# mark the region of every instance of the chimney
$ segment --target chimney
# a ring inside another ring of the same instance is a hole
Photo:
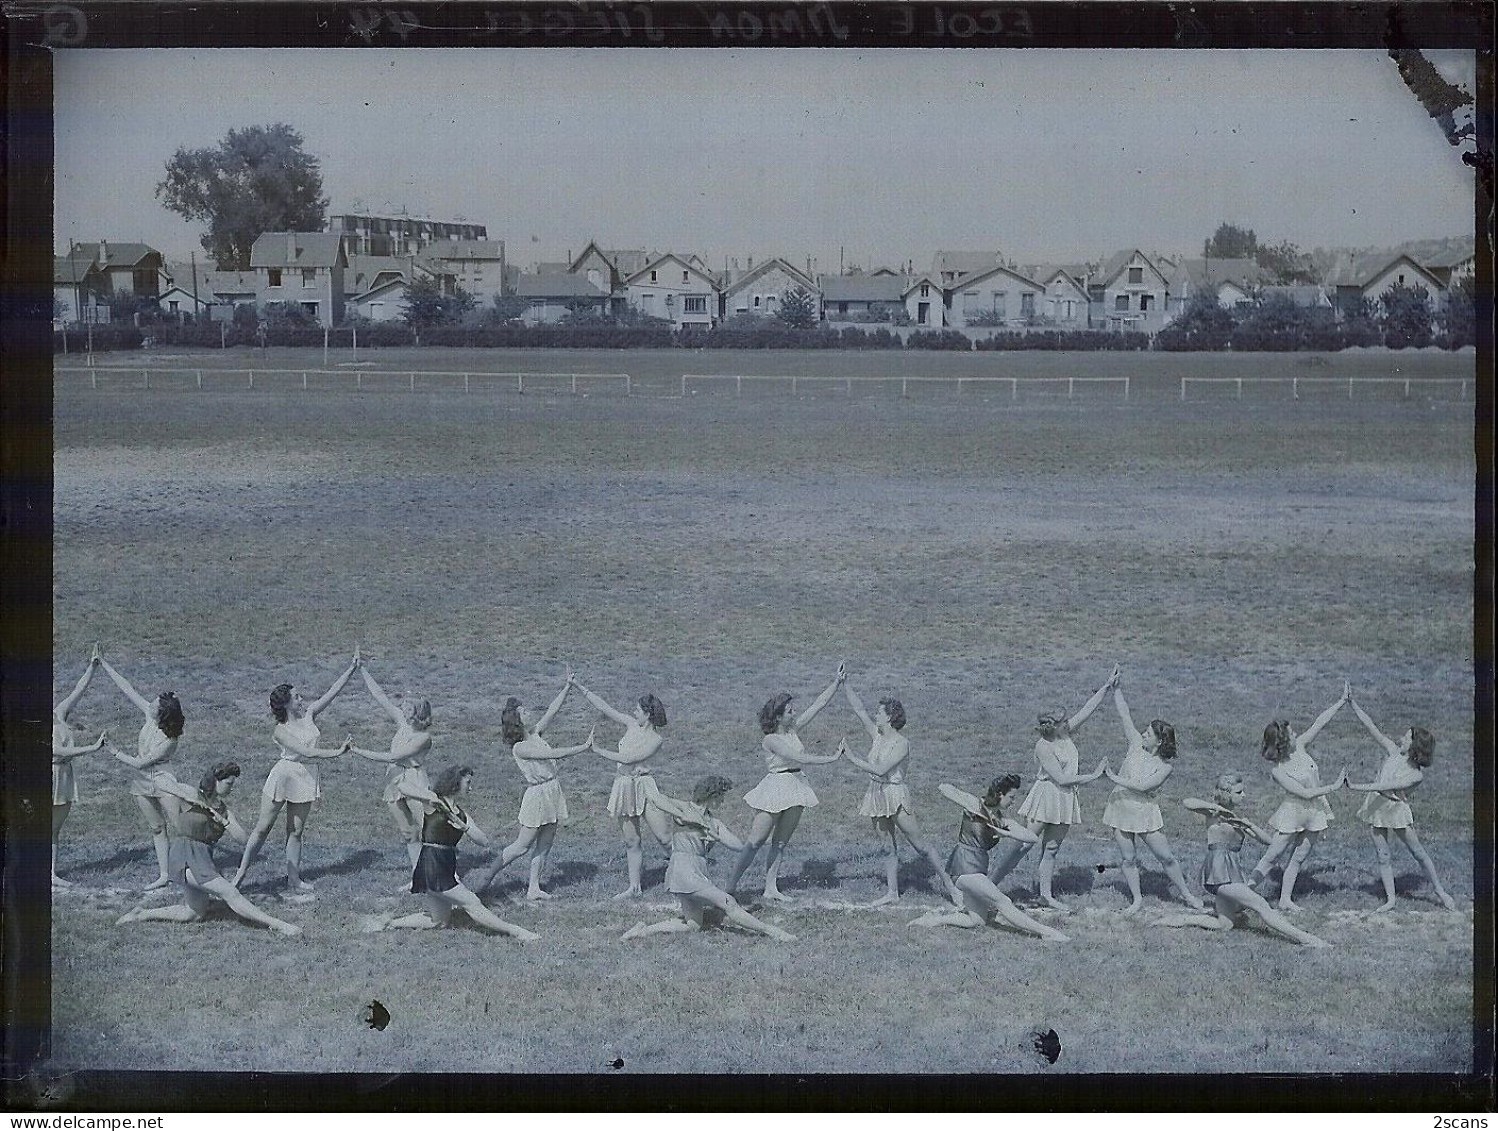
[[[287,251],[286,253],[288,266],[293,264],[297,258],[296,235],[292,232],[287,232]]]
[[[98,263],[101,269],[108,266],[108,249],[107,240],[101,239],[99,243]]]

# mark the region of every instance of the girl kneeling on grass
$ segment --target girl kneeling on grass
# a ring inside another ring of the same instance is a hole
[[[487,909],[475,894],[456,878],[457,845],[465,834],[483,847],[491,844],[489,837],[475,824],[456,799],[467,795],[475,771],[469,766],[453,766],[441,772],[429,793],[403,784],[402,791],[425,802],[420,853],[412,875],[411,892],[422,896],[426,911],[399,917],[383,915],[368,923],[365,929],[371,933],[389,929],[435,929],[449,926],[453,910],[461,910],[476,923],[491,930],[529,942],[541,936],[503,920]]]
[[[1202,871],[1203,888],[1215,899],[1215,915],[1170,915],[1157,920],[1158,925],[1170,927],[1196,926],[1216,930],[1232,930],[1237,917],[1247,910],[1255,911],[1271,930],[1304,946],[1322,948],[1330,945],[1323,940],[1297,928],[1255,891],[1243,875],[1238,855],[1247,835],[1267,844],[1270,838],[1255,824],[1235,812],[1244,799],[1244,786],[1241,774],[1230,772],[1219,776],[1214,803],[1188,797],[1183,803],[1189,809],[1204,814],[1207,822],[1207,852]]]
[[[170,879],[184,887],[184,903],[175,906],[135,909],[118,918],[117,925],[145,921],[202,922],[216,900],[225,904],[241,918],[294,938],[302,933],[300,928],[260,910],[221,875],[212,859],[212,848],[226,831],[239,840],[245,840],[245,831],[227,805],[228,797],[242,770],[235,762],[219,762],[204,774],[196,790],[174,782],[170,787],[180,805],[174,821],[169,850]]]
[[[642,922],[631,927],[621,938],[632,939],[657,934],[676,933],[706,929],[705,914],[710,908],[720,910],[729,924],[782,941],[792,941],[794,936],[774,925],[763,922],[742,908],[731,895],[715,886],[705,872],[705,858],[718,841],[735,850],[742,850],[743,842],[710,812],[733,786],[726,777],[710,775],[697,781],[691,804],[657,794],[652,803],[672,820],[671,857],[666,876],[666,889],[677,897],[683,917],[647,925]]]
[[[946,869],[960,891],[965,910],[952,912],[934,911],[911,921],[908,926],[930,926],[945,925],[964,928],[983,927],[993,917],[1020,931],[1050,941],[1070,941],[1068,936],[1025,915],[988,878],[989,852],[1004,836],[1031,845],[1039,838],[1021,824],[1003,816],[1002,805],[1006,797],[1021,785],[1018,775],[1008,774],[992,780],[982,801],[943,782],[940,791],[964,810],[957,843],[947,862]]]
[[[1378,856],[1380,875],[1386,899],[1378,911],[1391,910],[1397,902],[1389,840],[1391,833],[1398,838],[1423,869],[1442,905],[1449,910],[1456,910],[1456,904],[1440,883],[1432,860],[1418,838],[1406,794],[1423,780],[1423,770],[1432,764],[1434,740],[1430,732],[1422,728],[1410,727],[1398,743],[1382,733],[1354,699],[1349,699],[1355,714],[1385,751],[1386,756],[1374,781],[1361,785],[1348,783],[1348,788],[1367,794],[1358,815],[1370,828]]]

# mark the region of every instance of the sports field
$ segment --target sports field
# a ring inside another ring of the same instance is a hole
[[[381,769],[350,757],[328,765],[307,838],[313,905],[280,902],[278,837],[245,882],[248,896],[306,929],[292,942],[223,918],[199,926],[112,926],[156,869],[120,764],[84,758],[59,868],[80,886],[54,900],[54,1067],[303,1071],[941,1072],[1468,1071],[1472,1055],[1472,396],[1290,395],[1279,387],[1178,401],[1180,375],[1474,378],[1471,354],[1250,355],[750,354],[376,351],[387,369],[632,373],[657,395],[373,390],[220,385],[142,390],[61,374],[56,382],[55,645],[59,695],[81,672],[92,641],[145,693],[175,689],[188,715],[176,775],[186,781],[223,756],[246,767],[233,806],[249,819],[273,757],[268,691],[283,680],[320,694],[358,645],[387,690],[433,700],[436,765],[472,763],[478,823],[509,840],[523,783],[497,737],[505,697],[541,704],[560,687],[565,661],[616,706],[653,690],[671,716],[656,780],[677,797],[709,770],[737,783],[721,816],[742,833],[750,815],[740,798],[763,774],[755,711],[779,689],[809,700],[844,658],[865,701],[896,694],[908,713],[914,810],[945,856],[958,821],[938,782],[975,790],[1004,770],[1032,780],[1036,712],[1079,706],[1119,662],[1136,719],[1173,721],[1183,753],[1161,799],[1173,847],[1194,876],[1203,827],[1178,804],[1237,768],[1259,821],[1279,803],[1257,737],[1274,716],[1304,728],[1350,678],[1361,703],[1394,735],[1413,722],[1436,732],[1436,762],[1412,799],[1420,831],[1461,911],[1444,912],[1408,856],[1396,856],[1399,909],[1382,916],[1374,850],[1348,793],[1301,880],[1302,923],[1336,945],[1305,952],[1254,926],[1222,936],[1151,925],[1178,903],[1146,857],[1144,914],[1130,920],[1116,852],[1099,821],[1107,788],[1082,787],[1084,820],[1062,847],[1056,882],[1072,944],[1044,944],[1004,931],[910,930],[905,922],[939,902],[927,865],[905,849],[902,906],[869,909],[882,887],[881,845],[857,809],[866,779],[844,763],[808,772],[822,804],[805,814],[782,871],[793,904],[763,914],[799,937],[788,945],[730,932],[618,942],[631,922],[669,916],[661,850],[649,848],[644,903],[611,902],[624,883],[623,850],[605,808],[612,767],[588,755],[561,764],[573,820],[556,838],[549,905],[525,904],[520,861],[493,906],[544,938],[526,945],[470,930],[362,935],[365,918],[415,902],[398,894],[407,858],[380,800]],[[841,395],[670,395],[683,373],[950,376],[1131,375],[1131,397]],[[1347,712],[1315,744],[1324,777],[1372,778],[1381,753]],[[320,720],[325,742],[387,743],[391,727],[356,680]],[[74,718],[132,748],[140,716],[100,677]],[[1077,736],[1084,766],[1123,756],[1122,729],[1107,704]],[[813,751],[867,742],[839,700],[804,735]],[[555,744],[581,741],[596,715],[570,700],[549,733]],[[242,357],[152,355],[164,369],[245,365]],[[1004,886],[1023,907],[1034,912],[1034,864],[1026,861]],[[320,367],[320,351],[270,351],[266,368]],[[1035,1053],[1033,1034],[1053,1028],[1062,1046],[1054,1065]],[[361,1020],[373,999],[393,1015],[383,1032]],[[755,912],[761,862],[740,889]]]

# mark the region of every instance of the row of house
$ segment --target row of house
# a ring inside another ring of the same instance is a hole
[[[228,319],[237,306],[291,302],[325,327],[341,324],[351,316],[378,322],[402,317],[407,287],[423,279],[450,293],[461,287],[484,308],[500,297],[512,298],[526,322],[553,322],[578,312],[620,314],[627,310],[669,321],[678,328],[708,328],[730,318],[774,317],[791,290],[807,294],[815,319],[835,323],[894,317],[920,328],[1047,327],[1155,332],[1171,322],[1203,290],[1226,309],[1278,294],[1299,305],[1345,313],[1361,300],[1376,301],[1394,285],[1422,286],[1438,308],[1449,287],[1473,271],[1472,251],[1422,263],[1405,254],[1350,264],[1318,286],[1275,286],[1253,259],[1167,258],[1125,248],[1094,268],[1073,264],[1013,264],[996,252],[940,251],[929,271],[879,269],[843,275],[815,275],[780,256],[729,264],[714,272],[699,255],[606,249],[591,241],[577,256],[522,272],[507,262],[503,241],[460,238],[451,232],[402,254],[366,254],[347,231],[264,233],[253,245],[250,271],[236,272],[166,262],[144,244],[82,244],[55,260],[54,287],[62,321],[98,320],[114,295],[153,297],[165,313]]]

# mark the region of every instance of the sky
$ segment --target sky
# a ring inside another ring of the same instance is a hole
[[[727,257],[779,255],[828,273],[844,263],[929,266],[937,249],[996,250],[1021,263],[1097,260],[1125,247],[1195,255],[1221,221],[1256,230],[1261,243],[1288,239],[1304,248],[1382,245],[1472,232],[1473,174],[1407,89],[1383,51],[458,49],[444,50],[176,50],[60,50],[55,60],[55,241],[139,241],[186,260],[202,229],[164,209],[153,192],[176,148],[214,147],[230,127],[289,122],[319,159],[330,211],[399,212],[484,223],[517,264],[566,259],[594,238],[604,247],[695,252],[716,267]],[[1472,52],[1430,53],[1447,76],[1474,90]]]

